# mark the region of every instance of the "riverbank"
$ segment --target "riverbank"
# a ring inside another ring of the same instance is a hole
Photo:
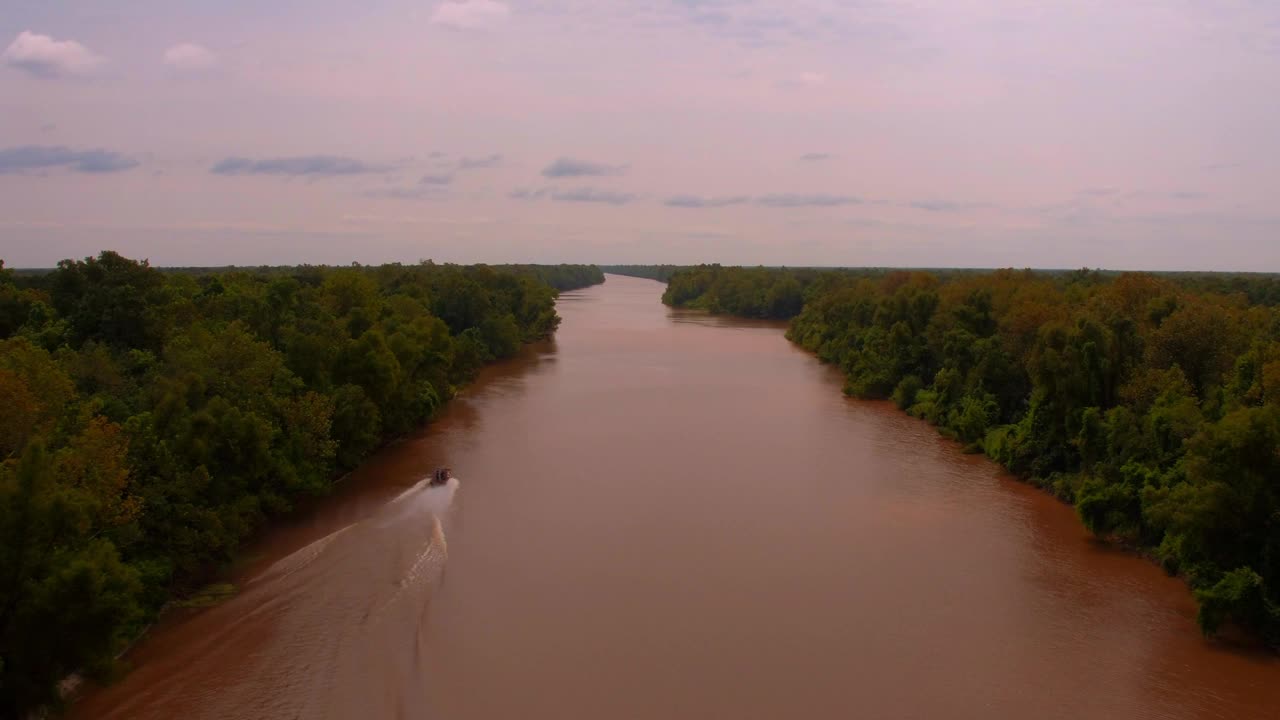
[[[0,571],[13,580],[0,593],[0,715],[24,716],[30,709],[58,703],[63,679],[75,672],[108,677],[115,657],[175,598],[199,591],[265,523],[285,517],[308,498],[329,493],[340,474],[360,464],[374,449],[421,426],[487,363],[516,355],[523,344],[550,336],[558,325],[554,288],[604,280],[598,269],[586,266],[475,266],[433,265],[275,269],[204,274],[164,272],[109,251],[43,273],[0,277],[23,322],[0,339],[0,395],[10,400],[12,430],[0,434],[0,484],[0,529],[7,533]]]
[[[426,477],[437,467],[453,462],[459,473],[458,453],[443,449],[445,439],[469,424],[469,413],[458,405],[475,393],[483,393],[487,387],[536,367],[555,340],[549,338],[525,344],[514,357],[487,364],[443,406],[430,423],[384,443],[355,468],[335,479],[330,493],[302,501],[294,510],[267,523],[241,548],[234,561],[218,569],[208,582],[229,585],[237,589],[216,602],[183,607],[175,600],[116,657],[128,669],[106,684],[77,679],[66,694],[68,720],[99,720],[103,713],[129,713],[118,708],[129,707],[135,691],[133,673],[146,668],[148,674],[169,665],[168,659],[185,652],[183,648],[203,642],[207,624],[228,621],[238,612],[234,604],[243,589],[273,566],[338,532],[378,516],[389,502]],[[208,619],[209,613],[230,613],[228,617]]]
[[[1280,475],[1280,386],[1272,381],[1280,377],[1280,310],[1269,304],[1275,277],[1156,276],[1137,273],[994,271],[893,272],[879,269],[826,271],[701,266],[674,273],[662,298],[669,305],[757,317],[792,317],[788,339],[842,370],[847,395],[891,399],[902,409],[1075,506],[1084,525],[1101,538],[1117,538],[1155,557],[1163,568],[1186,579],[1200,605],[1199,624],[1207,635],[1236,624],[1275,646],[1280,637],[1280,540],[1268,530],[1279,502],[1265,479]],[[1219,286],[1234,288],[1234,295],[1219,294]]]

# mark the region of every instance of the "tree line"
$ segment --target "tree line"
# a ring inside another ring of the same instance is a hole
[[[522,344],[552,335],[560,320],[553,305],[558,291],[604,282],[596,266],[505,266],[407,265],[277,268],[263,271],[167,272],[106,250],[96,257],[62,261],[52,272],[15,274],[0,263],[0,614],[0,717],[20,717],[33,708],[59,704],[58,682],[75,671],[101,676],[111,671],[115,654],[170,600],[205,581],[265,519],[289,511],[298,498],[326,493],[338,474],[353,467],[378,446],[425,423],[486,363],[514,355]]]
[[[656,280],[666,282],[679,270],[684,269],[684,266],[668,265],[600,265],[601,270],[606,273]]]
[[[1211,635],[1230,622],[1280,646],[1280,308],[1280,277],[1260,275],[999,271],[894,272],[878,270],[825,272],[701,266],[673,274],[663,299],[667,304],[754,317],[791,318],[787,338],[844,370],[847,395],[887,399],[1024,478],[1074,504],[1083,523],[1095,534],[1138,548],[1189,582],[1199,603],[1198,624]]]

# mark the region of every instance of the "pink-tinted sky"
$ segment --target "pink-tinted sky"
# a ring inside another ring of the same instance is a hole
[[[0,17],[0,251],[8,266],[41,266],[110,248],[163,265],[449,261],[721,262],[728,264],[1093,267],[1280,271],[1280,3],[1273,0],[657,0],[275,1],[221,0],[128,2],[8,0]]]

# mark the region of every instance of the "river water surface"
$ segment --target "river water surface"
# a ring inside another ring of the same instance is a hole
[[[447,720],[686,718],[1280,718],[1280,663],[1268,655],[1227,648],[1200,638],[1187,588],[1147,562],[1091,541],[1069,508],[1010,478],[888,405],[844,399],[838,374],[788,343],[780,326],[709,317],[662,307],[656,282],[612,276],[605,285],[562,295],[558,307],[564,321],[555,339],[487,372],[429,431],[382,451],[343,483],[338,495],[264,538],[241,572],[241,593],[216,608],[164,621],[129,657],[136,669],[113,687],[89,692],[72,713],[76,718],[439,718]],[[461,481],[430,489],[419,482],[438,464],[450,464]]]

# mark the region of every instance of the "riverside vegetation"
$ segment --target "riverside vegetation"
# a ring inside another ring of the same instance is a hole
[[[175,596],[185,596],[208,579],[266,519],[288,512],[299,498],[324,494],[338,477],[383,443],[422,425],[486,363],[514,355],[523,343],[550,336],[560,322],[553,306],[557,291],[604,282],[596,266],[499,266],[410,265],[161,271],[109,251],[82,261],[64,261],[48,273],[6,271],[0,261],[0,619],[0,717],[21,717],[34,708],[59,705],[59,681],[75,671],[101,677],[111,674],[116,654]]]
[[[786,337],[844,370],[847,395],[887,399],[1033,483],[1074,504],[1083,523],[1095,534],[1142,550],[1188,581],[1199,604],[1198,623],[1210,635],[1233,623],[1275,645],[1280,644],[1280,308],[1280,277],[1259,275],[998,271],[786,270],[711,266],[690,267],[671,274],[664,303],[750,317],[791,319]]]

